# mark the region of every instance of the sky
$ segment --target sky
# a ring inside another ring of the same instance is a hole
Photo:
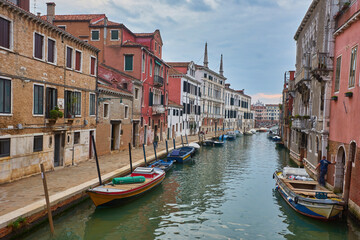
[[[218,72],[220,64],[220,57],[223,53],[224,69],[224,74],[233,89],[245,89],[245,94],[252,96],[252,104],[259,100],[265,103],[280,103],[284,77],[284,71],[295,70],[295,50],[296,44],[293,37],[305,14],[312,0],[75,0],[50,0],[56,3],[56,14],[72,14],[105,13],[110,21],[122,23],[134,32],[152,32],[159,28],[163,42],[163,60],[170,62],[193,61],[197,64],[203,64],[204,48],[205,42],[208,42],[209,68]],[[46,14],[46,0],[31,0],[31,12]]]

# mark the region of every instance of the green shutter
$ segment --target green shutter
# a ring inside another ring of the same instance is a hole
[[[133,55],[125,55],[125,71],[132,71],[133,69]]]

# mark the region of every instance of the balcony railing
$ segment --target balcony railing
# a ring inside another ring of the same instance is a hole
[[[332,66],[333,62],[331,58],[328,55],[328,53],[322,53],[318,52],[314,57],[312,63],[312,70],[316,70],[325,71],[332,70],[333,67]]]
[[[154,77],[154,85],[157,86],[163,86],[164,81],[163,77],[156,75]]]
[[[165,109],[164,105],[160,104],[156,105],[153,105],[152,108],[152,115],[162,114],[165,113]]]
[[[292,128],[302,130],[308,130],[312,128],[312,123],[310,119],[294,119],[292,123]]]

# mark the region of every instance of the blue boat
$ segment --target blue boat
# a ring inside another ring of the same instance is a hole
[[[231,131],[230,130],[227,134],[227,140],[235,140],[236,139],[236,135],[235,132]]]
[[[170,160],[174,160],[178,163],[183,163],[191,159],[192,155],[195,153],[195,148],[193,147],[185,146],[173,150],[173,151],[169,153],[167,157],[168,161]]]
[[[148,166],[148,167],[155,168],[160,168],[160,169],[165,171],[166,172],[172,168],[173,166],[174,161],[172,160],[159,160],[155,162]]]

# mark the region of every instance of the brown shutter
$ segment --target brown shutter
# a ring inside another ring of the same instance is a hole
[[[66,65],[68,68],[72,68],[72,49],[69,47],[67,47],[67,56]]]
[[[54,57],[55,51],[54,52],[55,48],[55,42],[53,41],[54,40],[48,39],[48,62],[54,63],[55,59]]]
[[[0,46],[7,48],[10,48],[10,21],[6,20],[2,18],[0,18]]]
[[[81,69],[81,52],[77,51],[76,50],[76,55],[75,62],[76,60],[75,65],[75,69],[78,71],[82,70]]]
[[[91,58],[91,72],[90,73],[91,75],[95,75],[95,63],[96,59],[92,57]]]
[[[39,35],[40,34],[35,33],[35,57],[41,59],[43,58],[43,36]]]

